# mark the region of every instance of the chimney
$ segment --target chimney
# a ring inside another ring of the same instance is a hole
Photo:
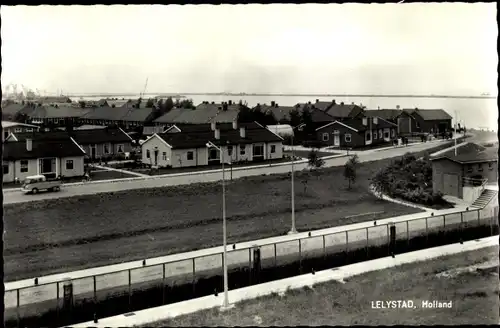
[[[278,103],[275,103],[275,107],[278,108],[279,107]]]
[[[341,102],[340,105],[343,106],[344,106],[344,102]]]
[[[215,130],[215,139],[219,140],[220,138],[220,130],[221,129],[217,128]]]
[[[377,125],[378,123],[378,117],[374,117],[373,120],[373,124]]]
[[[354,102],[352,102],[351,105],[354,105]]]
[[[229,100],[228,104],[231,105],[232,105],[232,100]]]
[[[319,103],[319,99],[316,99],[316,103]]]
[[[336,101],[335,98],[332,102],[333,105],[336,105]]]
[[[308,104],[310,105],[311,103],[309,100]]]
[[[363,116],[362,121],[363,126],[367,126],[367,119],[368,118],[364,117]]]
[[[241,138],[245,138],[246,136],[245,131],[245,127],[240,127],[240,136]]]
[[[215,131],[216,127],[216,122],[211,122],[211,130],[214,131]]]
[[[271,101],[271,107],[275,107],[275,101]]]
[[[232,123],[233,129],[236,130],[237,130],[237,122],[235,119]]]
[[[399,104],[398,106],[397,104],[396,109],[398,109],[399,111],[400,108]]]
[[[28,152],[32,151],[32,139],[26,139],[26,149]]]

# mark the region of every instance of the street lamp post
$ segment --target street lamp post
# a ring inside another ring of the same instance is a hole
[[[287,233],[289,234],[293,234],[297,233],[297,231],[295,225],[295,213],[294,188],[294,162],[295,158],[294,151],[293,134],[291,137],[292,154],[291,175],[291,208],[292,212],[291,215],[292,223],[291,230]]]
[[[206,143],[207,148],[212,148],[212,147],[216,149],[220,152],[221,156],[222,168],[222,182],[223,202],[222,207],[223,207],[222,211],[223,221],[223,261],[224,297],[224,301],[221,310],[225,310],[230,308],[228,297],[228,287],[227,252],[227,240],[226,235],[227,237],[226,226],[226,218],[225,185],[225,181],[224,158],[224,154],[222,148],[217,146],[210,141]]]

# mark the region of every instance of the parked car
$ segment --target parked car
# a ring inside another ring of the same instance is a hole
[[[40,191],[44,190],[51,191],[59,191],[62,183],[62,179],[48,179],[43,175],[36,175],[34,176],[30,176],[26,178],[21,189],[25,194],[28,193],[36,194]]]

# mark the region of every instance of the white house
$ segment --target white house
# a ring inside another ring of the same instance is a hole
[[[239,126],[235,123],[223,123],[218,125],[214,123],[185,126],[179,127],[174,125],[161,134],[154,134],[142,144],[142,162],[155,167],[185,167],[202,166],[223,163],[233,163],[263,161],[283,158],[282,138],[257,123],[244,123]],[[218,147],[207,147],[209,142]],[[222,157],[219,149],[223,151]]]
[[[27,176],[40,175],[45,175],[47,178],[84,176],[84,158],[85,152],[71,137],[65,139],[51,140],[38,140],[26,139],[25,141],[11,142],[4,143],[3,164],[3,182],[23,181]]]

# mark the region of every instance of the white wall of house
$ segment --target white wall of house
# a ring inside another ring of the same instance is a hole
[[[3,161],[3,182],[13,182],[14,180],[14,162],[10,161]]]
[[[278,159],[283,158],[283,146],[282,142],[274,142],[270,143],[267,143],[265,149],[265,159]]]
[[[248,161],[252,161],[253,157],[253,145],[251,144],[242,144],[237,146],[238,152],[238,160],[236,161],[243,161],[247,160]],[[242,155],[241,151],[243,148],[244,152]]]
[[[64,157],[60,159],[56,159],[59,165],[58,170],[59,175],[66,177],[84,176],[84,156],[78,156],[76,157]]]
[[[204,148],[179,149],[173,149],[172,152],[171,164],[173,168],[199,166],[208,165],[208,150],[205,146]]]
[[[158,151],[157,166],[164,167],[169,165],[173,165],[172,158],[172,150],[169,146],[165,144],[165,142],[158,137],[153,137],[146,141],[148,142],[143,143],[141,147],[142,157],[142,163],[150,165],[155,165],[155,152],[156,148]]]

